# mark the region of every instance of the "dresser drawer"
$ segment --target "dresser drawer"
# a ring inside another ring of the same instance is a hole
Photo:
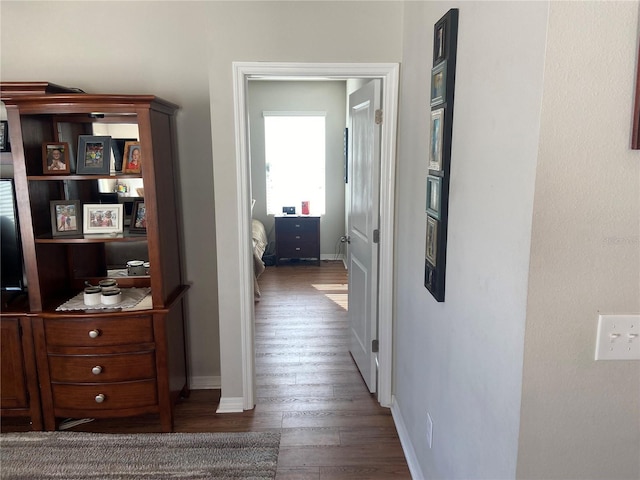
[[[155,380],[142,381],[125,383],[77,385],[63,384],[52,384],[54,409],[101,410],[111,410],[152,406],[157,404],[157,389]]]
[[[304,232],[316,234],[319,230],[319,219],[315,217],[309,218],[295,218],[276,217],[276,226],[278,234],[283,234],[299,232]]]
[[[298,244],[287,242],[278,245],[277,252],[278,257],[283,258],[318,258],[318,249],[316,245],[312,244]]]
[[[150,316],[129,318],[125,317],[108,317],[73,319],[45,319],[44,326],[47,345],[56,346],[85,346],[90,347],[133,344],[153,342],[153,330]]]
[[[110,355],[49,355],[49,371],[52,382],[69,383],[88,383],[129,381],[155,378],[156,374],[154,352],[141,352],[132,354]]]

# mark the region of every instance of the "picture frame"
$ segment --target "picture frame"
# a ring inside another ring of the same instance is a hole
[[[141,147],[140,142],[134,141],[128,141],[125,143],[124,154],[124,166],[123,168],[125,173],[141,173],[142,164],[143,160],[143,153]]]
[[[68,142],[44,142],[42,145],[43,173],[45,175],[56,175],[69,174],[71,170],[70,167],[70,154]]]
[[[78,151],[76,171],[77,174],[96,175],[109,175],[110,171],[111,153],[111,136],[104,136],[80,135],[78,138]]]
[[[446,25],[447,23],[445,18],[435,24],[434,29],[434,39],[433,58],[434,64],[438,63],[446,57],[446,52],[447,44],[446,37],[447,29]]]
[[[426,240],[425,253],[425,258],[433,267],[437,267],[438,239],[438,221],[430,216],[427,216]]]
[[[85,235],[100,234],[106,234],[112,236],[123,233],[123,204],[83,204],[83,232]]]
[[[431,80],[431,107],[437,106],[445,102],[447,91],[446,89],[447,85],[447,61],[444,60],[433,68],[432,67]]]
[[[427,177],[426,207],[426,212],[431,216],[437,220],[440,220],[441,204],[441,191],[442,179],[439,177],[431,175]]]
[[[129,229],[130,233],[139,233],[146,234],[147,229],[146,224],[146,210],[144,198],[140,200],[134,200],[132,208],[131,217],[131,221]]]
[[[431,111],[430,134],[429,165],[428,169],[437,172],[443,172],[443,150],[444,128],[444,107]]]
[[[8,121],[2,120],[0,123],[0,152],[6,152],[10,151],[9,131],[8,128]]]
[[[50,209],[52,233],[52,237],[81,237],[83,232],[82,213],[81,206],[79,200],[55,200],[50,202]]]

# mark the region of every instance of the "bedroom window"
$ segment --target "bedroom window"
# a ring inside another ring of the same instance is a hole
[[[321,215],[325,213],[325,112],[264,112],[267,213],[272,214],[282,214],[282,206],[294,206],[297,214],[301,213],[301,203],[309,200],[310,214]]]

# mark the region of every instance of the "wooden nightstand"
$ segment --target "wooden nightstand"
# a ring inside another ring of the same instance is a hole
[[[320,265],[320,217],[316,216],[276,216],[275,221],[276,243],[276,264],[278,266],[281,258],[294,259],[317,259],[317,265]]]

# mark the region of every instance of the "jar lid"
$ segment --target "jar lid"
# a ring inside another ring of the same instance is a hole
[[[111,296],[120,294],[120,292],[121,292],[119,288],[105,288],[107,289],[102,289],[102,295],[105,296]]]
[[[99,293],[103,290],[99,287],[95,286],[90,286],[92,287],[87,287],[84,289],[84,293],[91,294],[95,293]]]

